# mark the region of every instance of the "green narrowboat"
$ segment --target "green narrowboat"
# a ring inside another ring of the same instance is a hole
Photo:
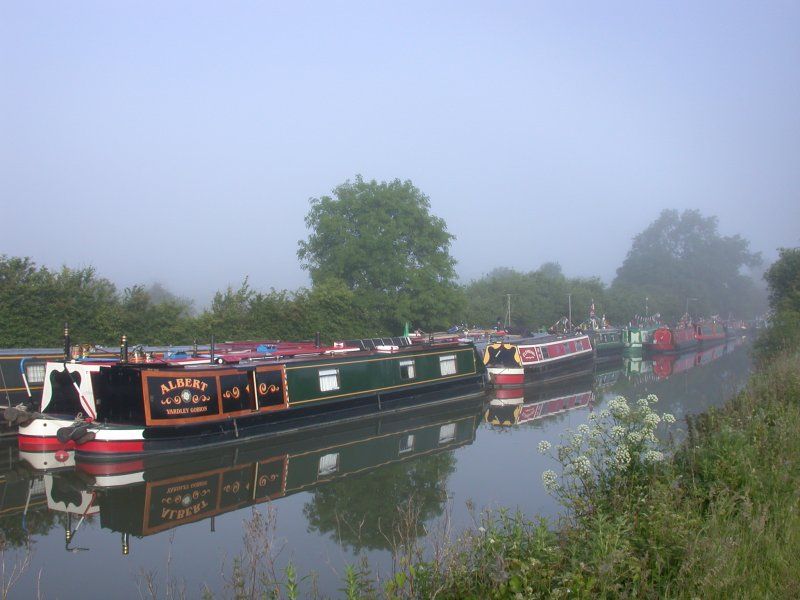
[[[230,344],[207,355],[151,356],[130,357],[124,349],[119,360],[78,360],[47,363],[42,400],[36,413],[20,409],[5,412],[19,427],[18,439],[21,450],[53,453],[73,449],[80,455],[103,460],[229,442],[251,435],[314,424],[338,412],[413,402],[422,393],[482,385],[484,369],[470,341],[431,339],[414,341],[406,337],[340,342],[328,347],[316,343]]]

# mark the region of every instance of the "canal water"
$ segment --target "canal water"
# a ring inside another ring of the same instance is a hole
[[[749,345],[742,339],[697,352],[654,360],[624,359],[599,367],[594,375],[557,387],[535,385],[514,391],[475,394],[432,407],[340,425],[270,441],[250,442],[226,449],[147,459],[107,468],[70,467],[36,470],[11,440],[0,447],[2,499],[0,516],[5,582],[13,572],[21,573],[9,597],[83,598],[200,597],[205,588],[220,597],[231,596],[230,580],[237,557],[247,565],[252,554],[279,574],[290,561],[301,579],[302,595],[341,596],[345,567],[367,558],[374,573],[385,578],[392,571],[393,551],[411,539],[429,554],[439,541],[474,526],[482,510],[507,509],[555,517],[561,509],[541,484],[541,471],[557,466],[535,450],[542,439],[557,443],[563,431],[575,428],[618,394],[632,400],[653,393],[659,397],[658,410],[676,415],[675,433],[679,439],[687,416],[721,404],[746,382],[750,369]]]

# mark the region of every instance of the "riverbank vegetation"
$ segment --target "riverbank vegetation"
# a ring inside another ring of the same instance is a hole
[[[681,443],[670,449],[656,448],[655,427],[674,419],[652,411],[654,397],[642,399],[632,406],[619,397],[554,450],[562,472],[546,471],[542,483],[562,501],[565,511],[558,524],[505,513],[486,515],[480,527],[464,534],[440,560],[416,563],[398,578],[406,595],[422,598],[679,597],[760,597],[795,598],[800,592],[800,470],[800,335],[778,329],[800,317],[800,250],[782,250],[780,259],[768,270],[771,308],[777,317],[758,343],[759,366],[746,387],[724,406],[686,419]],[[546,444],[540,444],[540,451],[551,451]]]

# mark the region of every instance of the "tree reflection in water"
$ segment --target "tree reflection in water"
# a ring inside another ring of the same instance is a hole
[[[312,499],[305,504],[303,511],[308,521],[308,531],[328,534],[344,548],[357,553],[363,550],[388,550],[392,548],[392,541],[400,530],[417,538],[424,534],[423,525],[429,520],[442,514],[447,500],[447,480],[455,469],[456,460],[453,451],[420,457],[416,460],[387,466],[365,475],[345,479],[316,488],[312,493]],[[407,523],[410,515],[414,523]]]

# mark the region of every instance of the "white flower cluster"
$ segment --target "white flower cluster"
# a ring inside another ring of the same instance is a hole
[[[626,445],[620,445],[615,449],[614,456],[614,461],[617,467],[622,468],[628,465],[631,460],[631,456],[628,449]]]
[[[546,454],[551,448],[552,447],[550,442],[548,441],[544,440],[539,442],[538,447],[538,451],[542,454]]]
[[[651,403],[654,404],[658,402],[658,397],[654,394],[649,394],[646,399]]]
[[[665,424],[673,424],[676,422],[676,418],[672,414],[668,413],[663,413],[662,418]]]
[[[608,405],[608,408],[611,414],[612,415],[617,418],[623,418],[629,415],[630,411],[630,408],[626,400],[623,396],[618,396],[611,400]]]
[[[662,452],[654,450],[648,450],[643,456],[644,462],[651,463],[660,462],[664,460],[664,455]]]
[[[545,489],[549,491],[554,491],[557,487],[558,483],[558,477],[556,473],[552,470],[547,469],[542,474],[542,479]]]

